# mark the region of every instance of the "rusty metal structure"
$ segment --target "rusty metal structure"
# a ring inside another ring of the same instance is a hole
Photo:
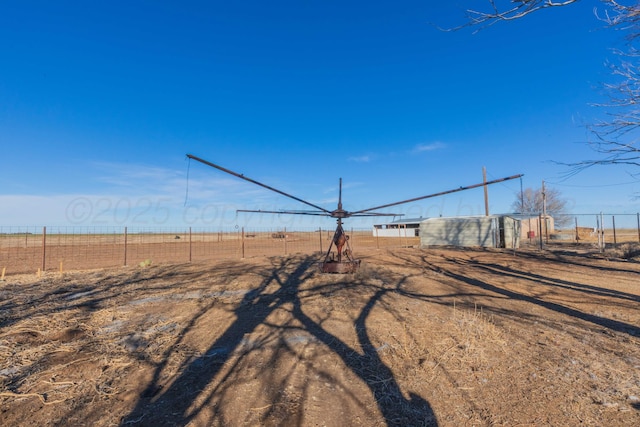
[[[343,219],[354,217],[389,216],[403,216],[403,214],[374,212],[379,210],[399,205],[470,189],[493,184],[522,177],[522,174],[507,177],[441,192],[400,201],[357,211],[348,211],[342,208],[342,178],[339,179],[339,193],[337,209],[329,210],[248,177],[188,153],[186,157],[267,189],[306,205],[315,209],[313,210],[248,210],[240,209],[236,212],[248,212],[272,214],[310,215],[336,218],[337,226],[328,249],[320,265],[320,270],[325,273],[351,273],[356,272],[361,263],[360,259],[355,259],[349,243],[349,237],[343,229]],[[335,254],[332,250],[335,245]]]

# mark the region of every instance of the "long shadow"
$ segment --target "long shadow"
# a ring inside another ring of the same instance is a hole
[[[298,299],[294,305],[293,314],[315,337],[334,351],[352,371],[362,379],[370,389],[388,425],[406,426],[415,425],[437,426],[437,422],[434,412],[427,401],[414,393],[410,393],[410,399],[405,398],[390,368],[384,364],[370,338],[366,326],[366,321],[374,307],[386,294],[395,292],[395,289],[380,288],[367,302],[354,323],[359,343],[362,350],[361,354],[327,331],[305,314],[301,303]],[[401,289],[401,281],[395,288]]]
[[[290,314],[302,324],[302,329],[324,345],[342,360],[346,368],[359,377],[370,390],[381,413],[389,426],[407,426],[411,425],[438,426],[435,414],[426,400],[412,393],[409,399],[405,398],[391,370],[380,358],[369,336],[365,323],[374,308],[387,294],[397,292],[402,286],[403,279],[394,287],[376,287],[362,282],[358,285],[376,291],[367,301],[354,322],[361,353],[330,332],[306,314],[300,290],[301,284],[315,273],[316,258],[308,257],[283,259],[266,274],[258,287],[245,295],[242,301],[234,310],[236,319],[215,341],[202,356],[188,362],[166,390],[160,389],[158,382],[163,366],[158,366],[152,380],[139,398],[137,405],[123,420],[121,425],[165,425],[186,426],[196,418],[211,403],[215,393],[220,391],[220,385],[216,385],[208,397],[201,394],[220,372],[223,366],[231,361],[232,356],[242,349],[244,337],[266,323],[267,316],[285,305],[293,307]],[[211,410],[219,420],[223,419],[218,407]],[[342,287],[351,285],[346,282],[341,282]],[[221,381],[229,381],[228,376]],[[284,329],[282,325],[275,326]]]
[[[548,302],[512,291],[475,279],[455,273],[442,267],[433,265],[425,256],[419,257],[420,261],[416,261],[407,256],[394,255],[402,261],[397,265],[412,265],[417,268],[428,268],[438,273],[465,283],[471,284],[484,290],[499,294],[509,298],[513,298],[534,303],[568,315],[635,336],[639,336],[640,329],[634,325],[585,313],[556,303]],[[625,301],[640,302],[640,296],[624,292],[552,278],[537,274],[518,270],[498,264],[486,264],[473,260],[464,260],[448,257],[442,257],[448,262],[465,267],[471,267],[497,275],[532,281],[547,286],[561,288],[590,295],[619,299]],[[583,267],[594,268],[588,264]],[[561,262],[555,258],[553,262]]]
[[[593,268],[595,267],[587,262],[580,262],[583,260],[604,260],[600,255],[591,253],[582,253],[559,249],[551,248],[547,248],[547,250],[542,252],[538,251],[518,251],[518,256],[535,260],[545,259],[556,262],[560,262],[581,267]],[[638,273],[638,269],[622,268],[621,264],[631,263],[636,264],[638,261],[626,260],[623,262],[618,261],[617,266],[598,266],[599,270],[604,271],[628,273]]]
[[[0,329],[8,328],[17,323],[30,318],[78,309],[88,313],[104,308],[113,303],[116,298],[140,298],[151,293],[160,293],[166,291],[173,291],[181,282],[169,282],[159,285],[155,283],[158,277],[169,279],[179,275],[182,280],[196,281],[204,272],[191,273],[185,278],[183,273],[179,273],[180,265],[167,266],[155,267],[151,270],[139,270],[132,273],[128,271],[122,274],[108,275],[95,282],[90,280],[89,284],[78,283],[77,276],[72,275],[61,278],[47,278],[27,286],[19,285],[8,285],[0,295],[0,310],[5,316],[0,317]],[[151,286],[146,286],[147,281]]]
[[[556,287],[583,293],[590,295],[607,297],[636,302],[640,302],[640,296],[620,291],[584,284],[573,282],[555,278],[551,278],[541,275],[529,272],[520,271],[504,266],[496,264],[482,264],[472,260],[474,267],[482,269],[492,273],[522,279],[533,281],[537,283],[549,286]]]
[[[470,285],[505,296],[514,300],[524,301],[533,304],[579,319],[613,330],[633,336],[640,336],[640,327],[634,325],[600,316],[589,314],[560,304],[547,301],[496,286],[481,280],[459,274],[444,268],[440,267],[439,272],[445,276]],[[447,261],[462,265],[465,264],[455,259],[451,259]],[[424,259],[425,265],[428,260]]]
[[[202,290],[192,285],[207,277],[213,268],[193,270],[191,265],[176,264],[143,269],[129,269],[119,272],[69,274],[63,276],[47,277],[25,286],[9,283],[0,294],[0,333],[5,337],[11,335],[10,340],[18,339],[28,345],[38,346],[44,343],[72,343],[76,352],[64,350],[65,357],[52,357],[52,353],[44,350],[36,360],[4,378],[9,389],[15,390],[29,377],[48,367],[57,368],[63,362],[73,362],[80,359],[86,359],[87,355],[102,354],[103,346],[95,347],[103,338],[101,331],[132,348],[140,344],[135,337],[121,335],[118,328],[107,331],[109,326],[95,334],[85,334],[82,327],[74,326],[89,321],[96,311],[113,307],[135,307],[136,303],[181,296],[175,289],[181,289],[183,284],[188,283],[192,292],[209,290],[207,285],[202,285]],[[67,412],[51,423],[53,425],[71,425],[72,412]],[[37,318],[29,329],[29,333],[20,332],[22,328],[12,328],[15,324]],[[74,411],[83,411],[92,406],[91,402],[80,399],[75,401]],[[130,355],[146,364],[146,357],[142,351],[126,350]],[[53,327],[49,330],[44,319],[52,319]],[[182,335],[194,325],[188,323],[186,328],[178,332]],[[220,264],[215,267],[226,270],[230,265]],[[196,315],[194,320],[205,313],[206,307],[203,312]],[[243,272],[250,270],[245,266],[241,266]],[[69,330],[72,335],[65,335]]]
[[[267,292],[266,288],[276,280],[278,275],[285,273],[286,261],[263,280],[259,286],[246,294],[235,310],[236,320],[209,348],[203,355],[191,361],[179,371],[182,372],[167,390],[162,390],[157,382],[165,364],[160,364],[156,369],[152,380],[142,394],[136,406],[124,420],[122,425],[186,425],[200,412],[200,408],[187,412],[198,396],[219,372],[223,365],[235,350],[240,348],[244,335],[254,331],[276,309],[291,300],[291,295],[295,292],[300,280],[303,280],[310,267],[310,259],[300,264],[287,281],[291,289],[282,286],[272,293]],[[159,392],[163,394],[156,400],[154,399]]]

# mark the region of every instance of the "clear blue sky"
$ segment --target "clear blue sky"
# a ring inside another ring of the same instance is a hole
[[[0,226],[17,225],[243,226],[266,227],[333,225],[333,220],[269,218],[235,214],[235,209],[305,209],[297,203],[192,161],[187,185],[188,152],[333,210],[336,206],[338,177],[344,178],[344,208],[356,210],[481,182],[483,165],[490,179],[524,173],[523,187],[539,187],[543,180],[563,193],[575,213],[634,213],[640,211],[640,202],[631,198],[640,188],[624,167],[598,167],[561,182],[566,169],[549,161],[573,161],[595,156],[582,142],[588,137],[584,126],[603,113],[589,105],[604,99],[598,84],[609,79],[604,62],[613,57],[609,49],[620,44],[622,35],[603,28],[592,12],[598,1],[585,0],[574,6],[546,11],[516,22],[496,25],[481,31],[440,32],[433,24],[450,27],[464,22],[464,9],[474,1],[229,1],[194,2],[134,1],[85,2],[24,0],[0,5]],[[477,189],[392,209],[412,216],[484,214],[483,191]],[[521,183],[517,180],[488,187],[492,214],[508,212]],[[356,227],[367,225],[353,218],[349,225]]]

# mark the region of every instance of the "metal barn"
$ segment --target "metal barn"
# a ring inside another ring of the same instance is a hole
[[[426,219],[420,223],[420,243],[422,248],[432,246],[486,247],[497,248],[518,248],[520,243],[520,220],[504,215],[493,215],[492,216],[433,218]]]

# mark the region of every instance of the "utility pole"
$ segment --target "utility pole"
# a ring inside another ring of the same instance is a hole
[[[489,210],[488,191],[488,186],[486,185],[487,181],[486,174],[486,167],[483,166],[483,175],[484,191],[485,211],[485,215],[489,217]]]
[[[547,223],[546,202],[546,195],[545,182],[546,181],[542,180],[542,193],[543,211],[544,231],[545,236],[547,243],[548,241],[548,230]]]

